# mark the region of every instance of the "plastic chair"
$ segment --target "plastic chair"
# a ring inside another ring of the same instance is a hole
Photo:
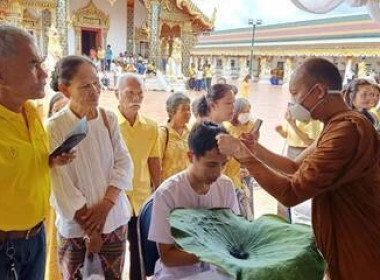
[[[148,236],[150,225],[152,213],[153,201],[152,195],[143,205],[140,211],[137,222],[137,229],[139,250],[140,260],[140,266],[141,270],[142,280],[145,280],[147,276],[152,276],[154,273],[155,264],[159,257],[158,251],[156,243],[148,240]]]

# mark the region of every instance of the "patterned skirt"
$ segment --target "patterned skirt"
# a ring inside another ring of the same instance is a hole
[[[105,277],[105,279],[122,279],[122,274],[124,263],[126,247],[127,225],[124,225],[109,234],[102,234],[102,238],[104,242],[99,254]],[[64,280],[74,280],[83,279],[82,272],[86,251],[85,240],[82,238],[65,238],[59,235],[58,236],[58,243],[59,264]]]

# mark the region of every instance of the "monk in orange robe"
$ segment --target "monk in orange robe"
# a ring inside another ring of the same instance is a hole
[[[254,135],[244,135],[242,139],[235,139],[229,135],[219,136],[218,142],[221,153],[233,156],[245,165],[261,186],[284,205],[290,207],[312,198],[312,222],[317,245],[328,264],[327,276],[334,280],[380,280],[380,184],[379,145],[377,134],[372,125],[362,114],[351,111],[346,107],[339,92],[342,82],[338,69],[325,59],[314,58],[307,61],[297,69],[290,82],[290,91],[293,101],[289,108],[294,117],[307,122],[311,118],[324,122],[324,131],[306,156],[293,161],[287,158],[276,155],[257,143]]]

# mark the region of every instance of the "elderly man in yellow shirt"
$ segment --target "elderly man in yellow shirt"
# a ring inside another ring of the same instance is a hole
[[[27,31],[8,25],[1,25],[0,30],[0,127],[2,134],[0,141],[0,279],[28,279],[39,280],[44,278],[45,260],[45,233],[43,223],[49,208],[50,182],[49,175],[49,166],[64,163],[73,159],[70,155],[56,158],[49,158],[48,145],[48,137],[38,116],[36,109],[29,100],[43,98],[47,75],[41,66],[43,59],[36,46],[33,38]]]
[[[128,73],[120,77],[118,90],[119,106],[119,124],[121,133],[130,152],[134,166],[133,191],[127,194],[132,204],[133,210],[133,215],[128,226],[128,237],[130,253],[130,280],[141,280],[141,275],[139,257],[137,234],[137,217],[144,202],[160,184],[161,180],[161,164],[160,155],[161,157],[159,134],[159,126],[155,121],[148,118],[139,113],[143,99],[143,86],[142,81],[137,74]]]

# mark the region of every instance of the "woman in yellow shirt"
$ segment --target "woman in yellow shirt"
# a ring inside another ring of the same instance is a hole
[[[160,131],[160,137],[162,148],[162,170],[161,177],[162,181],[179,172],[187,168],[189,164],[188,154],[188,140],[189,130],[187,126],[191,116],[190,105],[190,98],[183,93],[177,92],[170,96],[166,102],[166,106],[169,117],[167,125],[162,127]]]
[[[251,80],[252,80],[251,75],[247,75],[243,80],[241,87],[240,93],[241,91],[241,97],[246,98],[244,99],[249,99],[250,88],[250,84]]]

